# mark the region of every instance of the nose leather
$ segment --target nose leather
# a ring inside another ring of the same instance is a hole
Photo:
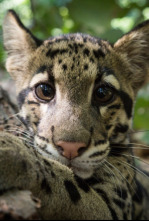
[[[69,142],[59,141],[56,145],[60,147],[62,150],[62,152],[61,152],[64,157],[70,160],[75,158],[78,157],[79,153],[79,150],[86,147],[86,144],[85,143],[73,142]]]

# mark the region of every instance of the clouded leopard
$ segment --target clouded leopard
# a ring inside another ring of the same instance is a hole
[[[40,157],[46,159],[46,165],[51,162],[58,163],[59,170],[66,171],[57,175],[57,179],[62,180],[61,185],[57,188],[63,188],[62,198],[57,202],[60,208],[65,202],[65,198],[70,197],[70,202],[65,206],[72,209],[67,218],[74,219],[76,213],[80,214],[77,218],[86,218],[115,220],[122,219],[141,219],[149,217],[147,205],[148,196],[147,179],[144,173],[140,169],[136,167],[129,138],[132,127],[134,105],[137,93],[142,86],[149,81],[149,20],[143,23],[125,35],[113,45],[106,41],[84,34],[71,34],[55,37],[51,37],[44,41],[37,39],[22,23],[14,11],[10,10],[5,18],[3,26],[3,33],[4,45],[8,55],[6,66],[7,70],[16,82],[17,95],[19,107],[19,119],[25,126],[30,135],[29,142]],[[50,198],[55,191],[54,185],[50,186],[50,182],[47,178],[51,191]],[[97,210],[90,209],[89,202],[97,206]],[[51,212],[51,199],[48,198],[49,209]],[[31,186],[30,188],[37,196],[39,192],[34,190]],[[86,210],[84,203],[82,208],[80,202],[86,202]],[[41,185],[41,190],[44,189],[45,185]],[[143,179],[138,175],[143,173]],[[64,216],[59,213],[60,218]],[[84,194],[79,192],[83,190]],[[50,166],[48,166],[50,172]]]

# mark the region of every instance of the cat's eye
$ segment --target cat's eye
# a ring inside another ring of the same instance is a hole
[[[111,87],[104,85],[102,85],[97,88],[96,89],[94,93],[94,95],[96,102],[97,102],[101,105],[104,105],[110,102],[112,102],[113,98],[114,100],[114,95],[115,95],[114,91]]]
[[[38,99],[45,102],[51,101],[54,97],[55,93],[55,91],[53,87],[47,84],[39,84],[41,85],[37,85],[35,88],[35,93]]]

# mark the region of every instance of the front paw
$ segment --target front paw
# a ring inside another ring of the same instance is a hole
[[[20,140],[16,137],[7,133],[0,133],[0,191],[4,190],[8,190],[14,188],[23,188],[27,189],[31,175],[34,165],[33,158],[32,160],[32,155],[30,155],[30,150],[23,144],[21,140]]]

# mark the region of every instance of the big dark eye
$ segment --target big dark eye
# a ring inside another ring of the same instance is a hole
[[[108,86],[103,85],[99,87],[95,90],[95,99],[99,104],[103,105],[108,103],[113,100],[114,96],[114,90]]]
[[[36,85],[35,91],[35,95],[36,93],[37,98],[43,101],[46,101],[47,102],[53,99],[55,94],[55,90],[52,88],[53,87],[47,84],[41,84],[37,86]]]

